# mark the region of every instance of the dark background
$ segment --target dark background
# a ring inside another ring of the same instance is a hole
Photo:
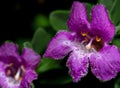
[[[2,14],[1,19],[2,19],[1,22],[0,37],[0,41],[3,42],[6,40],[10,40],[14,41],[18,38],[25,38],[23,37],[27,38],[32,37],[32,36],[34,32],[32,30],[32,23],[34,18],[37,14],[41,13],[45,15],[49,16],[50,12],[58,9],[70,9],[73,1],[75,0],[13,0],[15,1],[11,0],[5,0],[4,4],[2,5],[1,16]],[[96,0],[79,0],[83,2],[87,2],[94,3],[94,4],[98,1]]]
[[[32,29],[32,25],[34,18],[37,14],[41,13],[47,16],[49,16],[50,12],[56,10],[60,9],[63,10],[65,9],[66,10],[71,8],[73,0],[17,0],[13,1],[9,0],[6,0],[4,6],[2,7],[1,16],[2,14],[1,19],[2,19],[1,22],[0,37],[0,43],[2,43],[7,40],[15,41],[20,38],[32,38],[34,31]],[[35,88],[49,88],[53,87],[66,88],[113,88],[114,83],[114,79],[108,82],[102,83],[104,82],[101,82],[93,76],[91,72],[89,70],[89,74],[85,77],[78,83],[71,83],[64,85],[49,85],[39,84],[39,82],[35,81],[34,80],[35,86]],[[97,2],[97,0],[79,0],[82,2],[88,2],[92,4],[96,4]],[[52,75],[56,73],[54,73],[49,74]]]

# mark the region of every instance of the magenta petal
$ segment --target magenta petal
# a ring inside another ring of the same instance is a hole
[[[40,55],[34,52],[32,49],[28,48],[23,48],[22,54],[21,56],[23,63],[23,64],[27,70],[27,68],[34,69],[35,69],[40,62]]]
[[[82,31],[86,32],[87,31],[88,33],[88,26],[89,24],[87,20],[87,13],[86,8],[84,3],[81,3],[77,1],[73,1],[75,2],[73,3],[71,12],[70,17],[68,21],[68,28],[72,31],[78,32]]]
[[[92,14],[90,15],[92,15],[91,30],[93,34],[98,36],[102,38],[103,38],[104,41],[107,42],[111,41],[114,36],[115,32],[115,27],[111,21],[109,17],[106,9],[105,6],[104,6],[100,4],[99,4],[95,6],[94,6],[92,10]]]
[[[15,44],[11,42],[5,42],[0,48],[0,61],[2,61],[6,63],[14,63],[12,62],[17,63],[15,62],[19,63],[21,61],[18,53],[18,46]]]
[[[53,39],[52,39],[48,45],[48,47],[44,55],[44,57],[52,58],[57,59],[61,59],[64,58],[71,50],[72,44],[71,40],[72,42],[74,38],[73,36],[74,35],[66,31],[60,31],[60,33],[59,31]]]
[[[105,81],[111,80],[112,78],[116,78],[114,77],[116,76],[119,71],[120,73],[120,53],[117,47],[115,46],[107,46],[109,45],[105,46],[97,53],[93,54],[90,58],[91,69],[94,75],[99,79]]]
[[[25,73],[22,80],[19,88],[31,88],[30,85],[32,82],[32,81],[37,79],[37,73],[36,75],[35,71],[31,70],[27,70],[27,72],[25,72]]]
[[[73,51],[70,55],[70,56],[67,62],[67,67],[69,68],[69,72],[72,77],[74,82],[77,82],[88,73],[88,65],[89,67],[88,57],[87,57],[83,55],[82,55],[80,51]]]

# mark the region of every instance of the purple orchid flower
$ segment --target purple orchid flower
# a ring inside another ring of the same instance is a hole
[[[92,73],[99,79],[105,81],[111,80],[112,78],[116,78],[115,77],[120,70],[120,55],[119,50],[116,46],[107,44],[113,39],[115,32],[115,27],[111,21],[109,17],[106,9],[104,5],[100,4],[95,5],[92,9],[91,14],[91,20],[92,21],[88,22],[87,17],[87,13],[86,8],[84,3],[79,3],[81,2],[74,1],[71,12],[70,17],[68,21],[68,27],[70,30],[70,32],[64,31],[59,31],[53,39],[51,40],[45,53],[44,56],[45,57],[53,58],[57,60],[64,58],[65,56],[69,54],[69,56],[68,60],[66,64],[69,69],[69,72],[72,77],[74,82],[77,82],[88,73],[88,68],[90,65]]]
[[[7,42],[2,45],[1,44],[0,51],[0,88],[2,87],[3,88],[31,88],[30,85],[33,80],[37,79],[37,75],[34,70],[35,70],[35,69],[40,61],[40,57],[39,54],[35,53],[32,49],[28,48],[23,48],[23,50],[21,56],[19,56],[18,51],[18,46],[15,44],[11,42]]]

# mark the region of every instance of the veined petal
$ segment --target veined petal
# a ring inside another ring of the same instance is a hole
[[[120,70],[120,53],[117,47],[115,46],[105,45],[99,52],[92,55],[91,54],[90,61],[91,69],[94,75],[99,79],[105,81],[111,80],[112,78],[116,78],[115,77]]]
[[[88,28],[89,24],[87,18],[87,13],[86,8],[84,3],[81,3],[77,1],[74,1],[72,7],[70,15],[68,22],[68,27],[71,31],[78,32],[82,31],[85,32],[87,31],[88,33]]]
[[[115,32],[115,27],[109,17],[106,9],[104,5],[99,4],[95,6],[94,6],[91,13],[91,19],[92,17],[91,24],[91,32],[95,35],[99,36],[99,37],[103,38],[104,41],[107,42],[111,41],[114,36]]]
[[[71,53],[67,62],[67,67],[69,68],[69,72],[72,77],[74,82],[77,82],[88,73],[88,65],[89,67],[88,57],[84,55],[79,51],[75,50],[77,51],[74,51]]]
[[[18,46],[15,44],[11,42],[5,42],[0,48],[0,61],[3,61],[5,63],[19,63],[21,61],[18,53]]]
[[[37,73],[36,75],[35,71],[31,70],[27,70],[24,75],[20,85],[20,88],[31,88],[30,85],[31,84],[33,80],[37,79]]]
[[[34,52],[32,49],[28,48],[23,48],[22,54],[21,56],[23,63],[23,64],[27,70],[27,68],[34,69],[35,69],[40,62],[40,55]]]
[[[60,33],[59,31],[53,39],[52,39],[48,45],[48,47],[44,55],[44,57],[47,57],[55,59],[60,59],[64,58],[71,50],[72,44],[71,40],[72,42],[74,38],[74,35],[66,31],[60,31]]]

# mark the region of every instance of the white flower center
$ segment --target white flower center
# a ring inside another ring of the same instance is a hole
[[[92,46],[91,47],[93,39],[91,39],[89,43],[85,46],[87,50],[90,50]]]
[[[15,76],[14,75],[15,80],[19,80],[20,76],[20,72],[21,70],[19,68],[18,70]]]

